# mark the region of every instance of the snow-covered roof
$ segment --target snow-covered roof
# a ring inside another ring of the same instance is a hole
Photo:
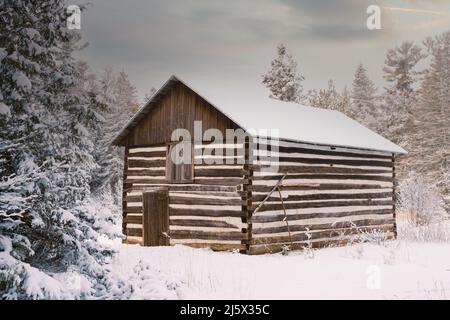
[[[115,138],[112,144],[118,144],[137,124],[143,118],[174,83],[182,83],[199,95],[243,129],[250,132],[255,131],[262,137],[261,130],[279,130],[279,138],[283,139],[316,144],[356,148],[404,154],[405,150],[338,111],[311,107],[288,102],[281,101],[267,97],[267,91],[262,86],[250,89],[229,88],[223,85],[214,86],[210,81],[195,84],[184,81],[178,76],[172,76],[135,115]]]

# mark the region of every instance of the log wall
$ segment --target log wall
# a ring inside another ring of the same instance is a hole
[[[210,247],[217,250],[243,250],[242,239],[246,238],[246,224],[242,222],[243,214],[241,208],[243,203],[240,190],[244,181],[243,176],[243,164],[239,164],[243,145],[223,145],[223,156],[209,152],[205,155],[204,150],[212,147],[207,143],[196,143],[194,149],[194,180],[188,183],[168,183],[166,179],[166,146],[162,145],[140,148],[129,148],[125,171],[124,210],[124,228],[127,242],[136,243],[142,243],[142,193],[159,187],[167,187],[169,191],[169,244],[173,245],[181,243],[195,247]],[[222,158],[222,164],[208,164],[207,158]],[[234,162],[227,165],[226,161],[231,158]],[[231,149],[233,153],[232,157],[226,155]]]
[[[354,240],[372,230],[381,230],[392,236],[395,231],[394,206],[394,164],[392,154],[388,153],[338,147],[330,147],[284,141],[280,141],[277,153],[269,140],[255,138],[253,146],[253,159],[252,164],[253,174],[251,186],[251,213],[252,235],[248,250],[250,254],[270,253],[282,250],[283,246],[288,246],[292,249],[337,244]],[[267,168],[278,161],[279,167],[277,173],[269,172]],[[269,197],[268,195],[280,179],[284,179]]]
[[[332,147],[281,141],[277,152],[273,151],[270,140],[254,139],[254,143],[223,145],[223,156],[204,150],[215,146],[206,142],[196,143],[194,149],[194,180],[184,184],[168,183],[166,179],[166,145],[162,144],[145,147],[127,149],[124,176],[124,232],[128,242],[142,243],[142,193],[157,187],[167,187],[169,191],[169,245],[184,244],[196,247],[210,247],[217,250],[238,250],[244,253],[255,254],[278,252],[287,246],[291,249],[347,243],[375,230],[380,230],[390,235],[395,234],[394,198],[394,163],[392,154],[388,153],[338,147]],[[206,159],[222,158],[222,164],[208,164]],[[268,172],[267,167],[271,164],[278,164],[277,172]],[[234,151],[231,156],[227,155],[230,150]],[[233,163],[225,163],[231,158]]]

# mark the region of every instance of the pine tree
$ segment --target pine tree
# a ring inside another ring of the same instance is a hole
[[[375,131],[379,131],[379,123],[377,119],[379,113],[377,109],[378,107],[376,94],[377,90],[374,84],[370,79],[364,66],[360,62],[355,72],[352,88],[351,99],[352,97],[352,105],[349,116]]]
[[[136,103],[133,95],[135,91],[134,87],[129,83],[126,73],[122,71],[118,78],[115,76],[112,68],[106,66],[99,80],[100,95],[106,106],[103,113],[103,120],[97,136],[96,144],[99,146],[95,154],[99,167],[95,174],[96,178],[93,180],[92,187],[93,191],[98,195],[102,197],[111,198],[113,202],[116,206],[120,204],[123,166],[123,152],[120,148],[110,145],[114,138],[128,121],[136,108]],[[130,93],[131,99],[128,98]]]
[[[303,89],[301,82],[305,79],[297,70],[297,63],[292,56],[287,50],[286,45],[280,44],[277,48],[278,56],[271,62],[271,66],[265,75],[262,76],[263,80],[262,81],[270,91],[270,97],[284,101],[299,102],[303,99],[302,93]]]
[[[425,75],[420,90],[420,100],[412,110],[413,118],[407,129],[411,142],[407,148],[409,153],[404,160],[408,163],[408,167],[423,175],[431,182],[435,183],[441,191],[445,199],[447,212],[450,212],[450,166],[449,162],[450,156],[450,143],[449,139],[450,125],[450,30],[433,38],[427,38],[424,43],[430,56],[430,65],[425,71]]]
[[[410,42],[403,42],[400,46],[389,50],[386,54],[384,72],[384,78],[391,84],[386,89],[384,100],[385,106],[385,126],[383,134],[395,142],[404,145],[408,136],[405,131],[407,122],[411,120],[411,110],[417,101],[417,95],[415,91],[415,85],[421,72],[415,70],[416,65],[426,56],[420,47]]]
[[[72,54],[81,39],[79,33],[65,29],[67,16],[65,2],[60,0],[32,1],[1,0],[0,16],[0,122],[0,298],[55,298],[67,293],[63,285],[57,285],[49,273],[64,271],[70,266],[76,266],[80,273],[94,281],[104,272],[99,263],[110,251],[93,241],[98,235],[94,222],[100,223],[100,215],[94,220],[95,214],[85,206],[90,194],[89,185],[96,164],[92,156],[93,148],[91,135],[99,121],[100,106],[94,93],[85,91],[82,82],[82,68],[75,63]],[[31,277],[39,275],[39,287],[29,287]]]
[[[320,108],[340,111],[344,112],[348,109],[349,99],[349,92],[345,89],[341,95],[336,89],[333,80],[328,80],[328,87],[325,89],[321,89],[318,91],[315,89],[309,91],[307,98],[309,105]]]
[[[130,82],[127,75],[123,69],[119,74],[117,78],[115,87],[114,92],[114,96],[117,106],[122,112],[126,113],[128,118],[130,118],[136,113],[139,108],[139,105],[137,97],[137,90]]]

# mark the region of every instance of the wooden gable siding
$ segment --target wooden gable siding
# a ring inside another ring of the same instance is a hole
[[[172,133],[175,129],[182,128],[188,129],[192,137],[194,137],[194,121],[202,121],[203,131],[212,128],[216,128],[221,130],[225,136],[225,130],[229,128],[234,129],[239,128],[236,124],[215,108],[194,92],[182,84],[179,83],[172,87],[165,96],[139,123],[127,137],[125,143],[128,146],[138,146],[151,145],[170,142]]]

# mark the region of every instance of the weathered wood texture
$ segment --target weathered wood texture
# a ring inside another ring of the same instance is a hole
[[[280,141],[279,146],[270,146],[268,141],[261,143],[253,143],[253,161],[251,166],[253,170],[252,184],[247,187],[252,191],[251,207],[254,212],[249,222],[252,224],[251,240],[248,246],[248,254],[257,254],[281,251],[284,246],[294,249],[324,246],[328,244],[340,244],[359,240],[364,232],[385,231],[389,236],[395,232],[394,202],[394,162],[391,154],[346,148],[311,145],[284,141]],[[281,193],[275,192],[267,197],[277,183],[286,174],[279,188]],[[268,171],[269,165],[275,165],[278,169],[275,173]]]
[[[170,142],[172,132],[177,129],[182,128],[189,130],[193,137],[194,127],[194,121],[202,121],[202,125],[203,131],[212,128],[216,128],[225,132],[225,129],[233,128],[238,128],[238,126],[198,95],[193,92],[182,84],[178,83],[170,88],[160,101],[157,101],[150,111],[124,139],[120,145],[134,146],[153,145],[153,144]]]
[[[242,250],[241,240],[248,236],[240,231],[247,225],[241,222],[243,214],[241,208],[243,203],[240,194],[236,191],[242,187],[244,173],[243,165],[231,164],[226,164],[226,151],[223,156],[222,164],[216,165],[205,159],[205,154],[194,152],[194,164],[194,179],[185,183],[174,183],[166,179],[166,155],[163,144],[142,148],[132,148],[127,161],[132,164],[125,168],[127,189],[124,198],[125,204],[124,211],[127,215],[124,219],[128,237],[145,237],[149,228],[141,224],[147,220],[142,216],[143,208],[144,194],[148,191],[163,187],[167,188],[169,204],[168,210],[169,220],[169,228],[167,233],[170,244],[181,243],[198,247],[210,247],[216,250]],[[242,152],[243,145],[236,144],[225,146],[228,153],[238,154]],[[214,146],[207,142],[195,142],[196,150],[214,150]]]
[[[166,188],[143,193],[143,227],[142,231],[143,235],[143,246],[166,246],[170,244],[169,239],[169,206],[168,191]]]
[[[244,253],[253,254],[276,252],[287,246],[293,249],[324,246],[328,244],[340,244],[359,240],[362,233],[380,230],[389,233],[395,233],[394,206],[394,162],[391,154],[346,148],[318,146],[282,141],[275,158],[269,157],[266,151],[250,148],[256,146],[250,142],[219,147],[220,152],[214,152],[214,143],[197,142],[194,148],[194,178],[187,183],[172,183],[166,179],[166,144],[129,149],[124,175],[124,233],[130,237],[151,237],[150,229],[144,225],[152,224],[142,214],[146,191],[164,187],[168,189],[167,234],[165,245],[181,243],[195,247],[209,247],[215,250],[239,250]],[[278,188],[268,197],[266,197],[283,175],[287,175]],[[267,172],[266,167],[275,163],[279,169],[276,173]],[[234,163],[226,163],[231,153]],[[212,158],[223,160],[218,163],[210,162]]]

